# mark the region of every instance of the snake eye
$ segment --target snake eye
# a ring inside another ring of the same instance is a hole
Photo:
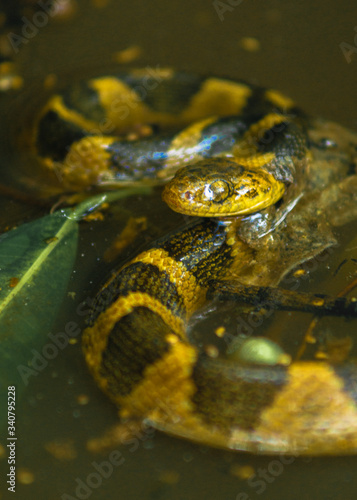
[[[219,203],[225,200],[229,194],[230,188],[229,190],[229,185],[226,181],[222,180],[217,180],[205,186],[204,193],[206,198],[211,201]]]

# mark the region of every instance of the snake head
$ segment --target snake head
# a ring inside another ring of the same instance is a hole
[[[258,168],[249,168],[240,164],[232,158],[214,158],[201,161],[193,165],[184,167],[178,171],[174,177],[165,187],[163,193],[163,199],[174,211],[188,215],[207,217],[224,217],[254,213],[276,203],[283,196],[285,189],[285,185],[276,179],[262,167]]]

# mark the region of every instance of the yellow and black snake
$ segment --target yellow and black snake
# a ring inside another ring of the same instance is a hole
[[[90,78],[55,89],[49,81],[30,102],[24,92],[23,129],[16,123],[16,135],[10,128],[9,141],[16,137],[15,151],[25,151],[27,164],[32,161],[36,168],[32,175],[36,176],[40,165],[42,182],[47,178],[48,186],[61,191],[76,191],[99,185],[126,184],[138,181],[154,182],[163,181],[185,164],[211,157],[233,155],[240,158],[240,164],[257,167],[263,165],[266,172],[282,183],[291,183],[297,175],[296,168],[302,169],[308,151],[303,126],[303,116],[290,99],[273,90],[266,90],[232,80],[212,77],[208,78],[167,69],[149,68],[107,76]],[[34,118],[33,108],[41,109]]]
[[[186,333],[188,319],[205,303],[208,290],[216,280],[240,276],[255,258],[254,250],[238,233],[245,216],[284,205],[291,211],[304,188],[306,175],[313,160],[309,119],[289,99],[278,92],[223,78],[199,76],[167,70],[144,69],[91,78],[66,86],[48,97],[33,121],[26,121],[26,130],[19,134],[22,148],[61,191],[89,190],[94,186],[121,185],[143,180],[162,181],[184,166],[164,189],[164,198],[173,210],[203,217],[159,240],[114,273],[98,293],[89,324],[83,335],[83,349],[88,366],[100,388],[119,406],[121,418],[140,418],[167,432],[209,444],[248,451],[274,453],[353,453],[357,451],[356,368],[354,364],[332,366],[326,362],[310,361],[271,366],[239,363],[220,355],[212,356],[191,343]],[[274,280],[257,274],[256,285],[276,285],[287,268]],[[324,138],[313,147],[327,150],[332,146]],[[255,224],[254,217],[244,224]],[[268,230],[274,233],[275,221]]]
[[[254,252],[238,235],[241,216],[262,210],[289,196],[289,189],[294,195],[312,160],[307,118],[280,93],[221,78],[206,78],[165,70],[156,75],[160,82],[145,93],[134,90],[144,88],[144,78],[149,78],[147,69],[120,75],[89,80],[51,99],[40,116],[34,141],[44,162],[50,167],[56,162],[66,186],[130,181],[134,178],[168,176],[181,165],[187,164],[164,189],[164,198],[174,210],[205,217],[161,239],[113,274],[97,296],[90,323],[83,336],[83,347],[87,363],[99,386],[119,407],[121,418],[142,418],[164,431],[214,445],[259,452],[338,453],[356,452],[357,446],[357,413],[354,388],[350,381],[356,376],[355,365],[332,366],[325,362],[295,362],[288,366],[243,365],[220,356],[211,356],[190,342],[186,333],[187,321],[205,302],[208,289],[215,280],[237,276],[254,258]],[[96,132],[87,133],[98,127],[94,114],[106,116],[120,138],[111,134],[104,139]],[[116,125],[110,102],[117,100],[134,110],[133,122],[126,120],[125,111]],[[149,137],[128,138],[136,123],[150,124]],[[87,164],[77,162],[79,176],[68,157],[83,147],[86,152]],[[52,147],[56,129],[60,131],[54,156]],[[262,275],[256,282],[262,285],[273,284]],[[70,136],[65,126],[69,120],[74,134]],[[87,167],[93,164],[97,167],[94,174]],[[179,132],[166,129],[182,127]],[[88,100],[96,105],[88,108]]]

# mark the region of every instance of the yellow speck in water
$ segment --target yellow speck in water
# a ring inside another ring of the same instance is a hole
[[[324,300],[322,299],[317,299],[313,300],[313,305],[318,306],[323,306],[324,304]]]
[[[317,343],[316,342],[316,338],[313,335],[309,334],[307,334],[305,338],[306,343],[313,344]]]
[[[53,456],[58,460],[69,461],[75,459],[77,456],[77,452],[74,445],[73,441],[69,439],[66,440],[49,442],[45,444],[45,449]]]
[[[83,394],[79,394],[81,395],[78,395],[77,400],[78,404],[83,405],[84,405],[88,404],[89,400],[89,399],[88,395]]]
[[[240,42],[241,47],[245,50],[251,52],[256,52],[260,50],[261,46],[260,47],[260,42],[256,38],[250,37],[243,37]]]
[[[238,464],[235,464],[231,466],[230,470],[230,474],[239,478],[245,480],[249,479],[254,476],[255,472],[253,467],[251,466],[245,465],[247,466],[242,466]]]
[[[76,0],[61,0],[60,2],[56,2],[54,12],[54,16],[56,21],[65,22],[72,19],[75,15],[78,9],[78,4]]]
[[[49,90],[53,88],[56,84],[58,80],[57,75],[53,74],[55,73],[51,73],[47,75],[44,81],[43,85],[46,90]]]
[[[205,346],[205,351],[207,355],[211,358],[217,358],[219,354],[219,352],[216,346],[212,345],[209,345]]]
[[[218,327],[215,331],[216,332],[214,332],[217,337],[222,338],[224,336],[225,332],[225,327],[221,326],[222,327]]]
[[[14,64],[10,62],[4,62],[0,64],[0,91],[7,91],[11,89],[15,90],[21,88],[23,84],[23,78],[17,74],[17,70]],[[2,41],[0,37],[0,52],[4,55],[8,54],[6,48],[2,48]]]
[[[34,474],[28,469],[23,468],[19,468],[17,471],[17,478],[19,482],[20,483],[26,485],[31,484],[34,482],[35,478]]]
[[[324,360],[328,359],[328,357],[327,353],[322,351],[318,351],[317,353],[316,351],[315,358],[317,359]]]
[[[179,480],[180,476],[178,472],[174,471],[164,471],[160,473],[159,477],[159,481],[163,483],[171,485],[172,484],[176,484]]]
[[[295,277],[300,277],[306,275],[306,270],[302,269],[299,269],[297,270],[293,273],[294,278]]]
[[[120,51],[118,51],[113,54],[113,58],[115,62],[122,64],[126,64],[135,61],[140,58],[142,54],[142,48],[136,45],[134,45]]]

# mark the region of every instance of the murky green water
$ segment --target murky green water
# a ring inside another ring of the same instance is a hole
[[[291,3],[280,1],[204,2],[173,2],[157,1],[112,2],[103,10],[94,9],[90,2],[80,2],[79,16],[67,24],[45,26],[19,50],[18,59],[23,63],[25,75],[40,77],[50,72],[80,72],[82,67],[110,62],[112,53],[134,44],[143,48],[143,56],[138,65],[156,67],[170,66],[195,72],[221,74],[248,80],[284,91],[311,113],[335,120],[347,126],[357,128],[354,106],[357,69],[357,56],[348,63],[339,45],[344,42],[354,47],[356,8],[353,2],[307,2]],[[89,437],[98,436],[117,420],[115,409],[95,386],[86,369],[79,344],[66,346],[54,359],[39,365],[38,375],[31,376],[23,398],[17,408],[17,468],[33,473],[33,483],[26,485],[17,483],[17,498],[70,499],[74,498],[163,500],[218,499],[230,500],[267,499],[355,499],[357,458],[353,457],[322,458],[276,457],[261,457],[212,449],[169,437],[156,432],[117,448],[121,455],[117,463],[109,467],[110,451],[94,455],[86,451],[85,444]],[[84,298],[93,296],[100,281],[111,268],[98,260],[109,241],[124,225],[125,217],[120,216],[118,208],[112,208],[103,223],[82,223],[80,227],[80,251],[68,288],[69,292],[52,333],[62,332],[70,321],[83,328],[83,317],[76,308]],[[124,261],[136,248],[182,222],[184,218],[169,211],[160,200],[158,191],[138,200],[127,200],[124,208],[149,217],[149,231],[122,255]],[[306,280],[301,289],[312,287],[317,291],[326,278],[324,274],[334,262],[333,257]],[[75,456],[66,460],[55,458],[48,450],[48,442],[68,442]],[[22,218],[22,207],[16,203],[2,201],[2,207],[7,207],[9,224]],[[249,481],[240,479],[234,474],[241,466],[252,466],[256,475]],[[253,52],[242,49],[242,38],[253,37],[260,42],[260,50]],[[293,322],[306,327],[310,319],[284,314],[279,321],[289,325]],[[8,466],[1,460],[2,498],[8,498],[3,479]],[[354,330],[352,325],[340,322],[334,328]],[[89,395],[89,404],[80,404],[80,395]],[[34,216],[37,210],[32,208],[25,215]]]

